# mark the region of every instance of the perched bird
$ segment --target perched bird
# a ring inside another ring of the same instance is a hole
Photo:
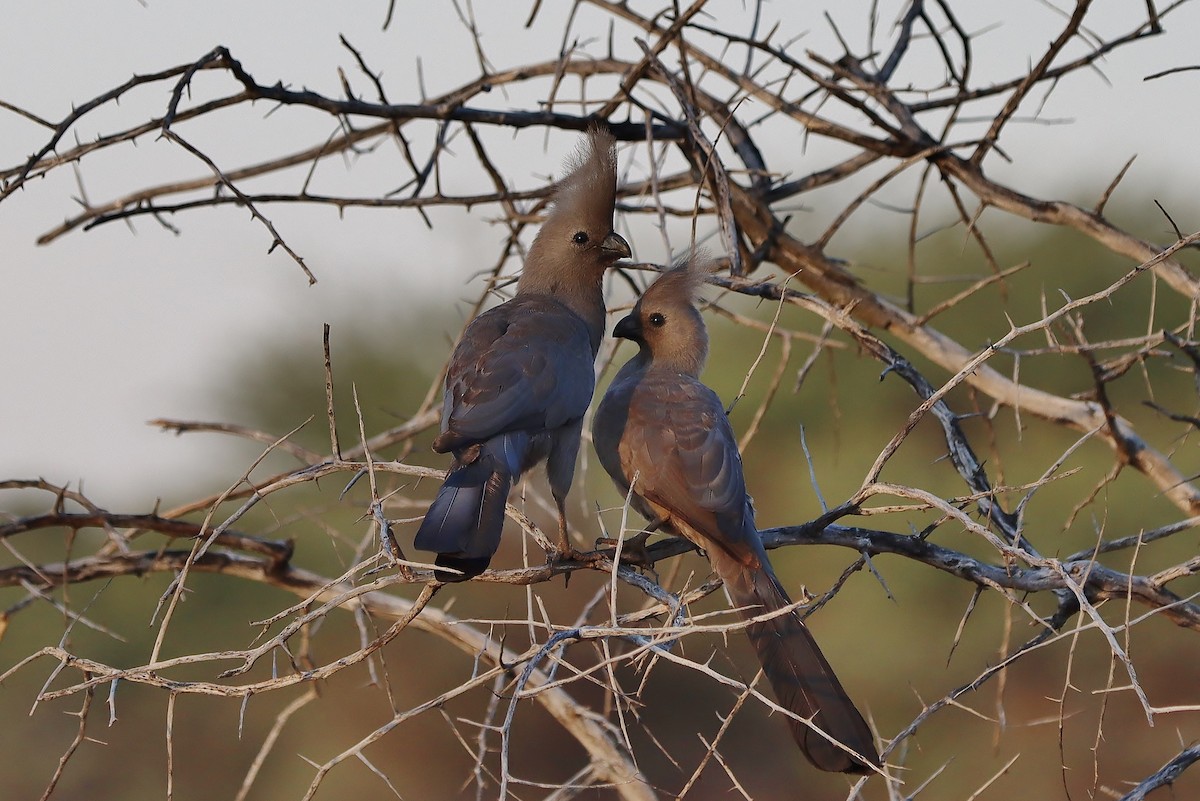
[[[747,493],[736,438],[717,394],[698,380],[707,356],[708,336],[693,299],[709,267],[695,257],[664,273],[640,298],[631,313],[615,325],[614,336],[635,341],[641,350],[618,371],[593,418],[593,441],[601,464],[638,512],[651,521],[638,546],[650,531],[659,529],[686,538],[703,550],[744,620],[789,608],[792,603],[773,572],[756,527],[752,505]],[[795,610],[748,624],[747,632],[780,705],[806,719],[846,747],[837,746],[798,720],[788,719],[794,737],[802,752],[820,770],[861,774],[880,764],[871,732]]]
[[[628,243],[613,230],[617,167],[614,137],[593,127],[568,166],[568,172],[553,190],[552,208],[528,252],[514,298],[481,314],[468,325],[450,360],[445,382],[441,431],[432,446],[437,453],[453,453],[454,461],[414,540],[416,548],[437,553],[436,564],[461,572],[438,571],[443,581],[462,581],[485,571],[499,544],[508,492],[520,475],[544,459],[559,518],[559,557],[573,556],[566,533],[565,500],[572,483],[584,416],[594,392],[594,360],[604,333],[605,314],[602,281],[604,271],[620,258],[632,255]]]

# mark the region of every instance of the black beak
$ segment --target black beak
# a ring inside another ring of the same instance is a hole
[[[638,315],[630,314],[619,321],[614,328],[613,332],[613,336],[619,338],[624,338],[636,341],[641,341],[642,327]]]
[[[626,240],[615,232],[610,232],[600,243],[601,249],[615,258],[631,258],[631,249]]]

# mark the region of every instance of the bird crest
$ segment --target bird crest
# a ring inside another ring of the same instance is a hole
[[[643,294],[643,298],[647,303],[663,301],[667,299],[681,300],[694,306],[699,297],[701,289],[707,282],[708,277],[714,272],[717,266],[717,261],[702,249],[693,249],[676,260],[670,269],[663,272],[657,279]]]
[[[597,125],[593,124],[588,130],[584,141],[567,161],[565,165],[567,172],[554,188],[552,199],[554,206],[559,210],[566,208],[590,218],[597,215],[610,219],[615,202],[617,163],[615,140],[612,134]]]

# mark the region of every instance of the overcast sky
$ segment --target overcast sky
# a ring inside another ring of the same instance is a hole
[[[223,448],[214,436],[175,438],[145,426],[155,417],[211,419],[219,414],[214,392],[237,354],[280,335],[310,339],[318,367],[321,322],[395,314],[419,292],[445,303],[476,294],[463,283],[492,260],[499,233],[488,233],[481,249],[464,227],[449,220],[431,232],[408,212],[351,212],[340,223],[330,209],[272,209],[271,217],[318,275],[312,288],[283,253],[267,254],[268,234],[242,211],[201,211],[177,218],[179,237],[146,220],[72,233],[40,248],[35,239],[72,213],[80,188],[70,170],[61,170],[0,204],[0,335],[4,345],[0,362],[0,478],[43,477],[58,483],[84,481],[88,492],[104,506],[149,506],[158,494],[169,495]],[[342,3],[213,1],[191,4],[125,0],[81,4],[62,0],[5,0],[3,18],[7,36],[0,53],[0,98],[50,120],[134,75],[189,62],[222,43],[263,83],[284,82],[338,95],[340,66],[366,91],[337,35],[344,34],[380,71],[393,103],[418,100],[417,58],[421,57],[428,93],[438,94],[478,74],[470,39],[451,5],[397,1],[397,22],[381,31],[385,2]],[[1129,156],[1139,154],[1131,180],[1168,199],[1188,198],[1197,186],[1196,133],[1200,128],[1200,72],[1186,72],[1146,83],[1143,76],[1168,68],[1200,63],[1194,32],[1200,29],[1200,10],[1194,4],[1166,20],[1168,34],[1116,54],[1096,73],[1059,90],[1043,113],[1064,125],[1027,127],[1005,142],[1021,156],[1012,168],[1026,185],[1050,198],[1065,187],[1103,186]],[[1000,13],[1010,20],[979,39],[980,74],[1022,68],[1049,40],[1023,27],[1058,24],[1050,5],[1023,1],[1007,4],[963,3],[965,27],[981,31]],[[475,3],[488,55],[498,68],[550,58],[557,51],[566,2],[549,0],[533,30],[522,27],[528,4],[479,2]],[[204,173],[201,164],[165,144],[145,140],[107,157],[84,162],[82,191],[96,203],[143,185]],[[309,126],[272,124],[265,142],[253,126],[229,132],[231,166],[319,141],[330,133],[329,119],[308,115]],[[167,88],[161,84],[97,115],[78,130],[81,138],[132,124],[164,110]],[[802,46],[838,55],[819,3],[768,3],[794,33],[811,30]],[[0,109],[0,165],[12,167],[46,142],[46,130]],[[535,155],[510,182],[529,187],[560,166],[565,150]],[[833,17],[855,46],[862,43],[861,3],[829,3]],[[1093,25],[1103,33],[1125,29],[1117,20],[1142,2],[1100,0]],[[1199,226],[1196,209],[1176,206],[1177,221],[1189,231]],[[725,12],[744,19],[738,2],[712,3],[719,25]],[[660,242],[640,243],[643,258],[663,259]],[[351,176],[358,193],[371,183],[360,174]]]

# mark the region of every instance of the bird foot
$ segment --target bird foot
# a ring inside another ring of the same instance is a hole
[[[593,565],[605,555],[595,551],[580,551],[569,545],[560,547],[547,552],[547,564],[554,565],[570,562],[581,563],[587,565]]]
[[[595,541],[596,549],[606,551],[611,550],[614,555],[620,547],[620,562],[624,564],[653,571],[654,562],[645,544],[650,532],[644,532],[624,540],[602,537]],[[605,552],[606,557],[611,555]]]
[[[546,565],[552,569],[569,563],[580,564],[592,567],[597,567],[599,562],[605,555],[597,551],[581,552],[568,545],[564,546],[560,545],[557,549],[548,551]],[[568,587],[573,571],[567,570],[563,572],[564,580],[564,587]]]

